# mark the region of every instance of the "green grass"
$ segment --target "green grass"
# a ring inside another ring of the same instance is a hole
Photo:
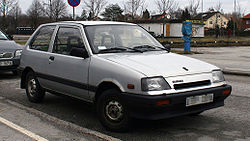
[[[15,40],[15,42],[21,45],[25,45],[26,43],[26,41]]]

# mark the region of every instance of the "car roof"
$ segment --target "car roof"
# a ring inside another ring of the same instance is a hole
[[[107,21],[60,21],[62,22],[50,23],[50,25],[53,24],[61,24],[70,23],[81,24],[86,26],[93,25],[135,25],[137,24],[122,22]]]

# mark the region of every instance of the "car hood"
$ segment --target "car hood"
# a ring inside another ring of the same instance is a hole
[[[18,44],[17,45],[14,41],[4,40],[0,40],[0,52],[12,52],[19,49],[22,49],[22,46]]]
[[[147,52],[139,54],[137,53],[123,54],[119,53],[113,54],[109,54],[101,55],[100,57],[127,67],[134,70],[139,72],[142,73],[148,77],[157,76],[162,76],[167,77],[183,75],[193,74],[197,73],[210,72],[213,70],[218,69],[216,66],[188,57],[172,53],[160,52]]]

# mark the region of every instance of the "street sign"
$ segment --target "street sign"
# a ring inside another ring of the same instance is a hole
[[[73,7],[76,7],[80,4],[81,0],[68,0],[69,5]]]
[[[81,0],[68,0],[69,5],[73,7],[73,18],[75,21],[75,7],[76,7],[80,4]]]

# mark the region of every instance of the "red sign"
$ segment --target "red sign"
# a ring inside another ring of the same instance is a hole
[[[69,5],[73,7],[76,7],[80,4],[81,0],[68,0]]]

